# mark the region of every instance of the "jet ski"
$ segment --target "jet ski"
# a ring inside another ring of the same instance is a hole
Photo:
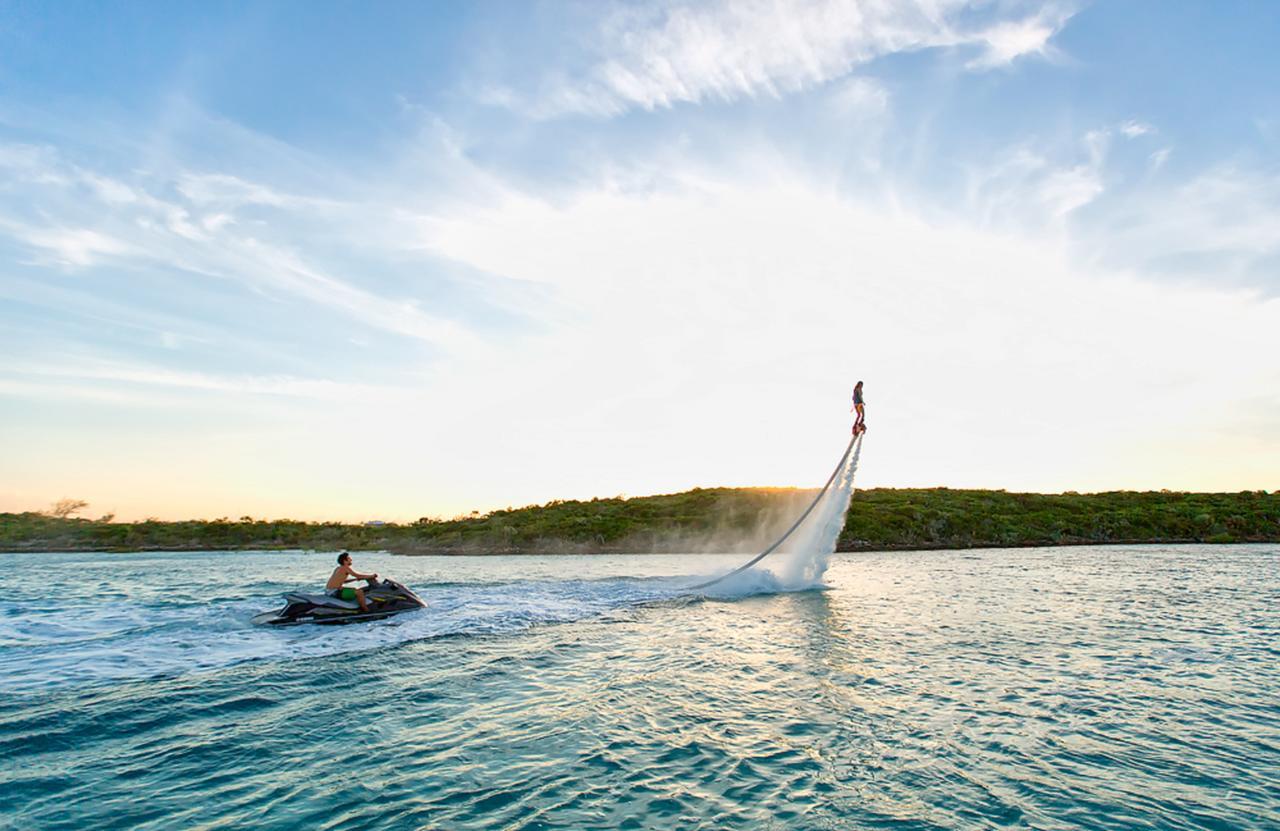
[[[425,607],[426,603],[404,585],[393,580],[375,578],[366,580],[365,599],[370,611],[364,613],[357,602],[342,600],[325,593],[284,593],[285,606],[277,611],[260,613],[252,618],[253,624],[279,626],[288,626],[306,624],[332,625],[384,619],[399,613]]]

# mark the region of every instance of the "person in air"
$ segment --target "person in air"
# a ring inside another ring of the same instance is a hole
[[[352,567],[352,559],[348,551],[342,551],[337,557],[337,566],[326,583],[326,591],[333,597],[344,600],[356,600],[363,612],[369,611],[364,595],[363,588],[345,587],[345,583],[361,580],[375,579],[379,576],[375,573],[366,574],[358,572]]]
[[[857,415],[853,427],[853,433],[855,436],[866,431],[864,402],[863,393],[863,383],[861,380],[857,382],[853,392],[853,405],[850,411],[855,411]]]

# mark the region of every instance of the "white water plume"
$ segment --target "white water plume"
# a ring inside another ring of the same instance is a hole
[[[749,569],[744,566],[724,576],[692,588],[716,587],[710,593],[719,596],[740,596],[750,594],[805,590],[818,587],[828,567],[844,524],[853,489],[861,448],[859,439],[851,450],[846,452],[841,464],[810,513],[782,544],[768,564],[772,568]]]
[[[784,588],[791,589],[809,588],[819,585],[828,567],[844,525],[854,486],[854,481],[862,445],[860,440],[814,512],[792,536],[779,557],[775,574]]]

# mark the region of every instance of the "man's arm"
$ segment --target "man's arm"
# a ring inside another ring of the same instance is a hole
[[[366,580],[371,579],[377,576],[376,572],[367,574],[361,573],[349,568],[348,571],[349,576],[347,582],[355,580]]]

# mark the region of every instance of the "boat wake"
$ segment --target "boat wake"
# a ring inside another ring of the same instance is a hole
[[[213,670],[249,661],[323,657],[390,647],[414,641],[451,636],[511,634],[536,626],[599,618],[648,604],[679,600],[681,593],[676,580],[626,578],[597,580],[448,583],[418,587],[418,593],[429,606],[380,621],[339,626],[262,627],[251,624],[253,615],[279,602],[276,595],[203,603],[132,604],[128,603],[80,604],[38,611],[0,602],[0,615],[7,623],[0,647],[8,670],[0,675],[0,693],[30,693],[49,688],[120,682]]]
[[[38,557],[43,583],[39,602],[28,601],[20,590],[0,591],[0,655],[7,670],[0,674],[0,693],[28,694],[55,688],[118,683],[220,669],[249,661],[315,658],[361,652],[440,637],[512,634],[544,625],[611,619],[652,605],[717,600],[820,588],[848,508],[861,445],[849,455],[810,514],[780,549],[754,567],[708,585],[707,580],[730,572],[724,557],[704,559],[701,577],[688,574],[693,555],[526,557],[506,561],[482,557],[398,558],[383,554],[361,554],[361,565],[391,572],[427,602],[428,608],[404,612],[386,620],[339,626],[263,627],[250,623],[255,614],[280,606],[280,595],[327,573],[332,561],[323,553],[182,553],[122,555],[16,555]],[[272,574],[274,582],[226,585],[230,572],[239,575]],[[641,576],[618,577],[622,570],[641,570]],[[559,579],[567,570],[584,576],[580,579]]]
[[[55,688],[118,683],[215,670],[251,661],[319,658],[385,648],[433,638],[514,634],[534,627],[626,616],[655,605],[701,601],[685,590],[691,578],[667,576],[568,580],[524,580],[512,582],[446,582],[413,586],[428,606],[379,621],[337,626],[266,627],[250,623],[254,615],[279,603],[279,594],[213,599],[206,602],[83,602],[36,610],[8,601],[0,602],[0,616],[6,623],[0,646],[7,672],[0,674],[0,693],[28,694]],[[717,587],[709,596],[721,601],[794,589],[767,571],[749,571]]]

